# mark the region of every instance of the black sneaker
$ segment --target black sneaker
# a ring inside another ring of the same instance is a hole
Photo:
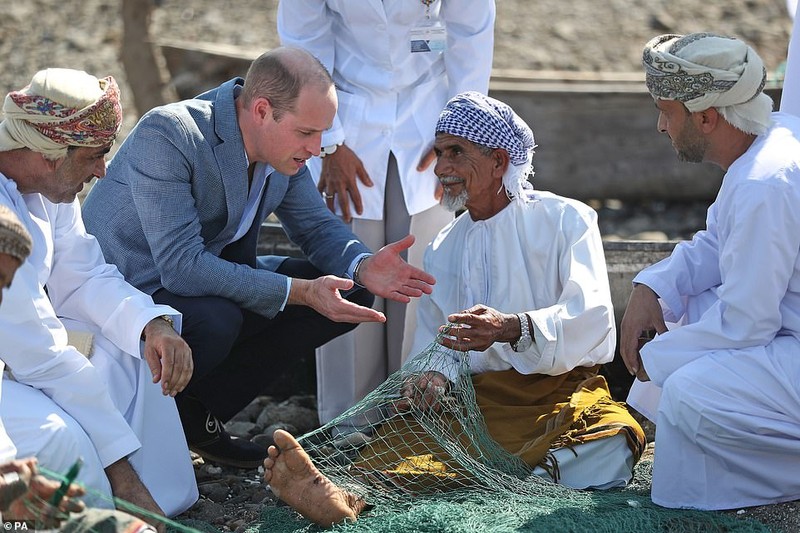
[[[209,461],[222,465],[239,468],[252,469],[257,468],[262,465],[268,453],[265,448],[247,440],[233,437],[224,430],[223,424],[206,409],[200,402],[193,398],[185,397],[179,402],[179,412],[184,429],[189,449]]]

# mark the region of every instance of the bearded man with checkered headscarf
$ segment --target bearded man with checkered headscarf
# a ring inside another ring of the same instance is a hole
[[[112,494],[158,514],[176,515],[190,506],[198,496],[193,471],[173,397],[189,381],[192,371],[191,351],[171,325],[181,316],[170,307],[155,305],[151,298],[126,282],[115,267],[107,264],[96,240],[85,232],[77,196],[87,182],[105,176],[105,159],[120,129],[122,118],[119,89],[112,76],[100,79],[85,72],[67,69],[48,69],[37,72],[27,86],[6,96],[0,126],[0,205],[15,214],[32,240],[32,254],[22,262],[0,308],[0,354],[8,372],[3,375],[0,415],[19,457],[37,457],[42,466],[64,474],[80,455],[85,463],[77,479],[90,488],[89,505],[113,508]],[[0,461],[13,458],[13,449],[0,457]]]
[[[401,393],[421,409],[434,409],[461,380],[472,380],[478,405],[491,437],[506,450],[522,458],[537,474],[570,487],[602,489],[623,486],[632,478],[632,469],[646,445],[642,429],[622,405],[611,398],[606,381],[598,372],[600,365],[612,361],[615,345],[615,323],[602,243],[595,211],[581,202],[534,189],[531,185],[534,138],[531,129],[507,104],[473,91],[452,97],[437,122],[434,149],[438,158],[434,170],[444,189],[443,204],[454,210],[465,210],[430,243],[424,255],[424,269],[438,279],[432,293],[420,299],[412,354],[423,354],[433,341],[445,347],[443,357],[418,359],[437,365],[423,367],[404,383]],[[277,431],[265,465],[265,479],[274,491],[310,519],[325,525],[357,516],[366,501],[332,488],[313,468],[286,468],[286,462],[297,459],[299,444],[288,433]],[[388,439],[386,446],[400,457],[411,457],[426,453],[420,429],[411,429]],[[471,375],[458,375],[460,353],[467,351]],[[333,510],[327,497],[333,493],[349,505]],[[299,476],[296,472],[315,472],[311,477]],[[439,328],[447,325],[444,337]]]
[[[676,508],[727,509],[775,503],[800,497],[800,233],[800,118],[784,113],[773,113],[771,99],[763,93],[767,76],[759,55],[741,40],[707,33],[658,36],[645,45],[643,57],[647,85],[659,112],[657,130],[668,135],[680,159],[691,162],[712,162],[726,171],[717,197],[708,212],[706,229],[696,233],[691,242],[680,243],[669,258],[638,273],[621,326],[620,351],[631,373],[638,376],[627,402],[657,423],[652,495],[654,503]],[[640,339],[652,337],[651,331],[658,335],[642,346]]]

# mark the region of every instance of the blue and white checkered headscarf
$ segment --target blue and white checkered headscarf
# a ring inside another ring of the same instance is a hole
[[[533,189],[529,179],[533,174],[531,167],[535,144],[532,130],[507,104],[477,92],[470,91],[461,93],[451,98],[440,115],[436,127],[436,131],[462,137],[474,143],[492,148],[502,148],[508,152],[511,164],[503,177],[503,184],[510,197],[522,198],[523,189]]]

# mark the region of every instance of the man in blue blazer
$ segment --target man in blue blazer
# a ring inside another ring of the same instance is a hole
[[[131,284],[183,313],[183,336],[191,347],[196,370],[187,388],[176,398],[190,448],[206,458],[227,465],[255,468],[267,454],[263,447],[228,436],[221,425],[298,365],[296,357],[355,327],[360,322],[385,321],[383,314],[369,308],[375,295],[403,302],[432,291],[433,277],[407,264],[399,255],[414,242],[411,235],[372,254],[340,220],[327,209],[304,163],[320,152],[322,132],[330,127],[338,105],[331,76],[313,56],[298,48],[278,48],[260,55],[252,64],[244,80],[236,78],[195,98],[153,109],[140,120],[109,165],[105,179],[96,183],[82,207],[87,229],[97,237],[108,261],[116,264]],[[308,260],[256,255],[258,231],[263,221],[274,211],[291,240],[300,246]]]

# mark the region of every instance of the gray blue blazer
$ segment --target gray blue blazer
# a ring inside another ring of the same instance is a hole
[[[244,82],[238,77],[193,99],[155,108],[146,114],[127,137],[108,166],[106,177],[96,182],[83,205],[83,216],[88,231],[96,236],[108,262],[115,263],[130,283],[150,295],[161,288],[182,296],[222,296],[266,317],[275,317],[286,297],[287,278],[273,271],[281,261],[266,257],[256,258],[256,234],[261,223],[274,211],[291,240],[299,246],[314,266],[325,273],[345,276],[353,260],[369,250],[325,205],[306,167],[292,177],[275,172],[270,175],[251,231],[240,240],[252,241],[248,259],[239,263],[220,258],[220,253],[234,235],[242,218],[248,195],[248,165],[234,106],[234,87]]]

